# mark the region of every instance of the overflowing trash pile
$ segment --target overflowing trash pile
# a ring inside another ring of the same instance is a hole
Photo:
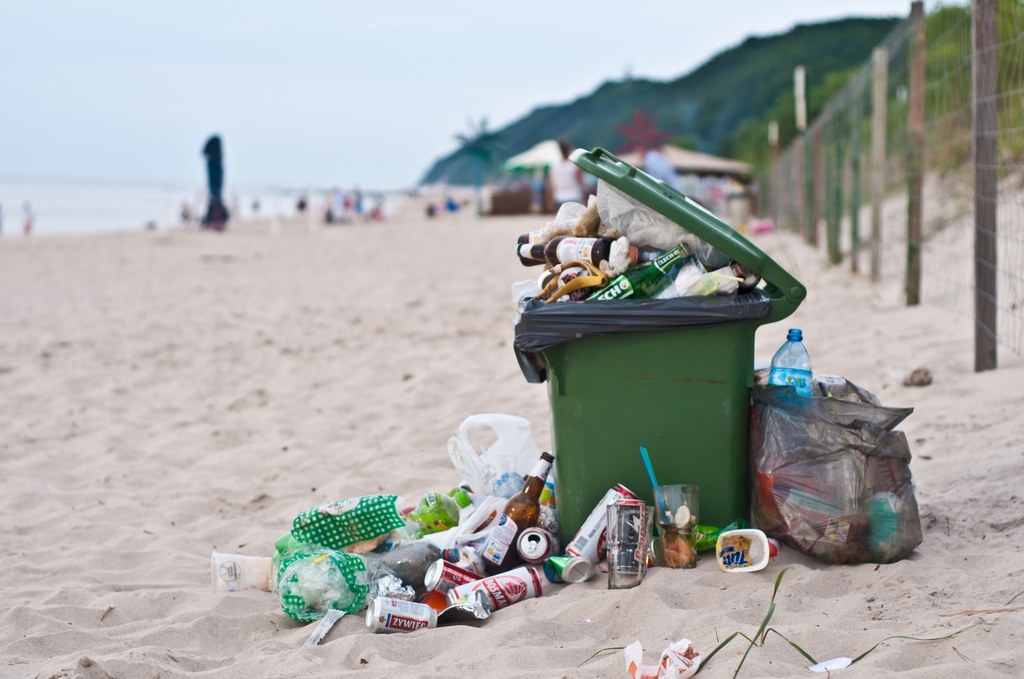
[[[299,622],[318,622],[306,645],[316,645],[339,618],[364,611],[366,626],[375,632],[407,632],[449,624],[479,624],[500,610],[549,590],[586,581],[607,572],[609,589],[636,587],[651,567],[694,568],[700,552],[710,551],[723,572],[745,573],[764,569],[783,543],[828,563],[890,562],[907,556],[921,541],[920,521],[913,491],[906,438],[893,428],[913,410],[882,407],[874,396],[840,377],[814,374],[800,329],[793,329],[753,388],[749,456],[755,479],[751,498],[753,529],[742,515],[723,527],[700,523],[700,494],[715,496],[722,488],[658,482],[647,447],[637,442],[635,464],[645,466],[650,488],[613,484],[583,521],[589,502],[576,502],[574,519],[561,526],[558,471],[555,454],[539,450],[531,439],[529,421],[512,415],[484,414],[469,416],[448,441],[448,453],[463,482],[458,488],[429,492],[411,504],[392,494],[371,495],[322,504],[299,513],[268,557],[212,554],[213,585],[224,591],[255,588],[276,592],[283,612]],[[544,381],[541,350],[589,334],[635,331],[638,323],[660,327],[765,317],[778,296],[763,295],[758,275],[661,214],[602,180],[588,204],[566,203],[544,228],[518,237],[517,254],[523,265],[543,267],[543,274],[512,287],[518,308],[516,352],[528,381]],[[702,659],[685,638],[666,648],[658,667],[643,665],[639,642],[626,648],[627,670],[634,677],[693,676]],[[570,326],[543,313],[578,306]],[[690,305],[686,299],[737,297],[737,303]],[[480,450],[473,444],[482,429],[493,442]],[[803,287],[791,278],[795,299],[802,299]],[[616,315],[629,317],[621,330],[613,328]],[[750,392],[744,381],[741,406],[746,407]],[[675,308],[659,311],[658,300]]]
[[[406,632],[453,623],[478,623],[498,610],[544,593],[546,588],[591,580],[611,549],[606,543],[608,507],[619,501],[644,511],[646,504],[625,486],[612,487],[564,550],[558,545],[559,520],[552,469],[553,456],[537,449],[530,438],[528,420],[500,413],[469,416],[449,442],[450,455],[465,483],[446,492],[427,492],[415,505],[405,506],[395,494],[372,495],[323,504],[303,511],[293,519],[290,530],[276,542],[272,558],[213,553],[212,574],[216,588],[227,591],[252,588],[277,592],[283,612],[299,622],[323,621],[310,639],[319,640],[339,617],[365,611],[366,626],[376,632]],[[695,549],[713,550],[721,534],[747,526],[743,520],[722,529],[694,524]],[[653,537],[649,532],[635,536],[640,576],[657,563],[651,548]],[[496,439],[486,450],[475,450],[470,443],[471,433],[486,427]]]
[[[596,195],[591,195],[587,205],[571,202],[561,205],[554,219],[543,228],[520,236],[517,243],[517,255],[524,266],[541,266],[545,269],[538,279],[517,284],[514,291],[521,311],[530,299],[544,304],[569,301],[595,302],[628,299],[665,299],[737,294],[738,290],[755,288],[761,279],[733,259],[606,182],[599,181]]]

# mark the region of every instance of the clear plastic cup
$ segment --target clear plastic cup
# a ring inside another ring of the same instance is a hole
[[[631,588],[641,584],[647,569],[647,558],[651,540],[654,509],[641,501],[625,499],[608,504],[607,511],[608,522],[607,536],[608,588],[613,589]]]

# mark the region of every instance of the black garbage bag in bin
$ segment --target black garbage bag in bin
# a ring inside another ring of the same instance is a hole
[[[729,296],[686,297],[667,299],[646,299],[584,303],[545,304],[536,298],[527,303],[515,328],[514,349],[522,371],[529,383],[543,383],[547,377],[541,351],[558,344],[587,337],[673,330],[764,319],[772,312],[772,299],[760,289],[753,289]]]
[[[904,432],[894,430],[914,409],[883,407],[871,393],[841,378],[828,377],[815,379],[815,398],[800,397],[791,386],[755,386],[751,414],[751,453],[754,481],[752,504],[755,523],[768,534],[826,563],[889,563],[907,557],[923,540],[910,466],[911,453]]]

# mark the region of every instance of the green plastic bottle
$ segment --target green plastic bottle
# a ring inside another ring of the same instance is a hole
[[[586,301],[602,301],[617,300],[629,298],[636,299],[652,297],[665,285],[671,282],[669,272],[685,256],[684,246],[680,245],[670,250],[666,251],[660,254],[646,266],[629,269],[611,281],[608,286],[588,297]]]

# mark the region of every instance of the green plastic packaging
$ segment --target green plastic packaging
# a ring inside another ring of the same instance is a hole
[[[291,534],[298,542],[322,546],[334,550],[338,550],[349,545],[377,538],[405,525],[395,506],[396,495],[375,495],[333,502],[309,509],[299,514],[293,521]]]
[[[323,550],[314,552],[294,552],[281,556],[277,574],[277,586],[280,596],[282,609],[287,615],[301,622],[312,622],[324,616],[328,610],[335,609],[354,614],[366,606],[370,587],[365,581],[366,562],[360,557],[332,550]]]
[[[713,526],[703,525],[698,524],[696,527],[696,547],[697,551],[704,551],[715,549],[718,537],[723,532],[748,528],[749,526],[748,522],[742,519],[738,519],[721,528]]]

